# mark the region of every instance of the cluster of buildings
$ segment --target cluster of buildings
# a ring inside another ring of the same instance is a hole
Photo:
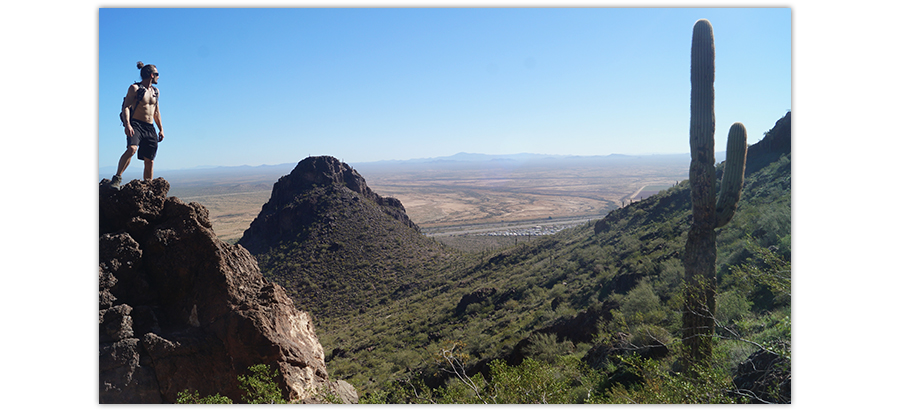
[[[490,236],[533,236],[552,235],[562,230],[577,226],[577,224],[569,224],[567,225],[550,225],[544,226],[538,225],[526,228],[511,228],[506,230],[484,233],[481,235]]]

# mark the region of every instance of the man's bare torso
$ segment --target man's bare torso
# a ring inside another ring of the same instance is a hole
[[[142,98],[138,103],[131,115],[131,119],[139,120],[148,123],[152,123],[156,112],[158,97],[153,87],[151,85],[145,92]],[[139,85],[131,85],[128,91],[129,99],[129,107],[134,104],[134,100],[137,96],[137,92],[139,89]]]

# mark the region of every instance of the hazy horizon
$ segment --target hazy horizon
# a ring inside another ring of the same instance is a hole
[[[329,156],[337,158],[352,166],[357,165],[384,164],[395,163],[402,164],[425,163],[443,161],[475,162],[476,160],[460,159],[464,156],[474,156],[497,159],[521,158],[525,157],[566,159],[567,158],[605,158],[618,156],[639,158],[643,157],[666,156],[690,156],[690,152],[676,153],[640,153],[636,154],[618,153],[613,153],[606,155],[580,155],[568,154],[560,155],[536,153],[504,153],[498,154],[459,152],[451,155],[405,159],[389,159],[359,162],[349,162],[342,159],[338,156],[328,154],[312,155],[311,156]],[[155,169],[156,172],[198,171],[221,168],[235,169],[240,168],[252,168],[275,167],[287,165],[295,165],[309,156],[305,156],[295,161],[275,163],[228,165],[201,165],[179,168]],[[116,165],[99,166],[100,176],[108,178],[107,174],[115,172]],[[135,178],[139,178],[142,172],[142,167],[129,167],[125,173],[126,177],[131,175]],[[717,161],[722,161],[724,157],[724,151],[716,151]]]

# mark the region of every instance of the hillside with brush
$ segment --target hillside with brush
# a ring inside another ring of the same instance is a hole
[[[257,254],[265,274],[288,289],[296,302],[317,315],[329,369],[364,393],[362,402],[485,402],[483,390],[499,391],[499,376],[545,376],[556,385],[554,403],[616,402],[644,396],[646,402],[790,402],[790,272],[791,194],[790,112],[757,143],[749,148],[744,192],[731,223],[718,231],[717,349],[715,363],[701,374],[705,380],[671,381],[670,377],[687,377],[678,362],[681,340],[683,253],[691,216],[690,188],[687,181],[607,215],[604,219],[486,255],[456,253],[421,235],[412,226],[382,212],[340,183],[309,188],[294,195],[297,203],[315,206],[302,230]],[[670,384],[672,398],[652,398],[643,388]],[[721,397],[704,400],[692,397],[711,389]],[[494,394],[494,401],[526,402]]]

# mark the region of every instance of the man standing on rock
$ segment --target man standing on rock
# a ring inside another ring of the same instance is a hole
[[[123,117],[124,130],[127,140],[127,149],[120,158],[116,174],[113,177],[110,186],[118,190],[122,180],[121,176],[130,163],[132,156],[137,152],[138,159],[144,161],[143,179],[148,181],[152,179],[153,171],[153,163],[156,155],[158,143],[162,141],[164,137],[158,100],[160,91],[152,84],[158,84],[159,73],[155,65],[144,65],[140,60],[137,64],[142,80],[129,86],[124,100]],[[155,129],[153,120],[159,128],[158,135]]]

